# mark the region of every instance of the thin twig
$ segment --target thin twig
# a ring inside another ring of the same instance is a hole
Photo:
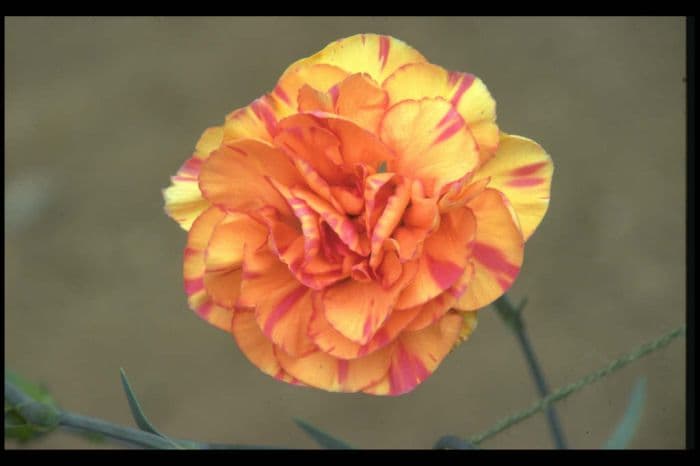
[[[554,403],[563,399],[589,385],[609,375],[630,363],[667,345],[672,341],[685,333],[685,324],[678,328],[652,341],[641,346],[629,353],[613,361],[606,366],[590,374],[575,382],[557,390],[550,395],[536,402],[526,409],[505,418],[495,424],[489,429],[472,437],[469,442],[476,445],[524,420],[548,407]]]
[[[503,295],[494,304],[499,314],[514,332],[518,339],[521,348],[527,361],[530,372],[535,382],[540,397],[545,398],[549,393],[549,388],[531,343],[527,334],[521,313],[525,303],[522,304],[517,308],[511,303],[507,295]],[[546,414],[552,437],[555,445],[557,449],[566,449],[566,443],[560,421],[553,406],[546,408]]]

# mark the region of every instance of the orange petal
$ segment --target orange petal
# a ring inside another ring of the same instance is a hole
[[[525,241],[530,237],[542,220],[548,208],[553,167],[551,159],[541,146],[529,139],[522,137],[502,134],[500,144],[496,155],[487,163],[476,172],[475,179],[481,179],[490,177],[489,187],[499,190],[508,198],[518,217]]]
[[[276,145],[283,149],[293,160],[301,159],[306,162],[329,184],[342,186],[352,182],[356,175],[358,165],[372,167],[372,170],[382,162],[393,159],[394,155],[375,135],[347,119],[327,114],[297,114],[282,120],[278,127],[280,132],[275,139]]]
[[[460,279],[446,291],[425,303],[414,308],[406,309],[409,311],[416,309],[417,311],[416,317],[406,327],[405,331],[414,331],[421,330],[437,321],[451,309],[459,298],[466,290],[473,276],[473,265],[468,263]]]
[[[381,253],[385,241],[394,231],[401,221],[403,215],[410,198],[410,189],[406,183],[402,182],[396,186],[394,193],[388,197],[385,208],[377,220],[372,231],[371,238],[371,251],[370,266],[374,268],[378,266],[384,256]]]
[[[370,132],[353,122],[347,119],[330,115],[318,116],[318,120],[328,127],[336,136],[340,143],[340,150],[344,166],[348,172],[355,173],[357,165],[362,165],[374,168],[379,166],[383,162],[387,162],[393,160],[395,156],[380,140],[374,132]]]
[[[455,308],[463,310],[475,310],[488,305],[504,293],[512,284],[519,272],[523,259],[523,238],[507,199],[497,190],[488,188],[467,204],[476,219],[476,233],[472,253],[472,261],[475,267],[474,275],[468,289],[455,305]]]
[[[307,385],[329,391],[340,392],[356,392],[376,383],[386,374],[390,361],[391,356],[390,347],[386,347],[366,356],[350,360],[341,360],[321,351],[317,351],[302,357],[296,358],[276,349],[275,354],[279,362],[284,370]]]
[[[345,215],[339,212],[331,205],[319,197],[308,191],[300,188],[293,188],[291,191],[296,198],[304,202],[307,207],[319,215],[322,220],[335,232],[340,240],[351,250],[361,255],[367,254],[369,245],[361,230],[361,225],[352,221]]]
[[[445,212],[454,208],[458,208],[463,206],[472,199],[478,196],[488,185],[490,181],[490,177],[482,178],[475,181],[464,179],[451,184],[443,196],[439,199],[438,204],[440,212]]]
[[[373,81],[368,75],[358,74],[353,74],[338,84],[334,109],[337,114],[347,118],[363,128],[376,134],[382,117],[388,107],[388,98],[386,92]]]
[[[370,175],[365,178],[365,185],[363,194],[365,203],[365,225],[367,231],[372,231],[374,228],[378,219],[383,212],[390,196],[394,193],[396,183],[393,181],[396,176],[392,173],[383,172]]]
[[[320,91],[306,84],[299,89],[298,98],[298,108],[299,112],[322,112],[333,113],[335,104],[330,93]]]
[[[223,218],[214,229],[209,240],[205,255],[205,263],[204,286],[212,301],[218,305],[231,309],[235,304],[240,293],[241,275],[241,269],[244,248],[250,248],[255,251],[266,242],[267,232],[264,227],[245,214],[233,213]]]
[[[188,235],[187,245],[184,251],[183,270],[185,291],[188,297],[188,306],[196,312],[198,316],[221,329],[228,330],[233,310],[215,305],[208,294],[204,285],[205,263],[204,259],[206,246],[215,227],[226,215],[224,212],[212,206],[199,216],[193,223]]]
[[[417,51],[403,42],[390,36],[371,34],[359,34],[350,37],[338,40],[328,45],[321,51],[307,58],[301,59],[290,66],[285,74],[302,66],[319,63],[329,64],[340,68],[352,74],[357,73],[368,73],[376,82],[381,83],[398,68],[409,63],[426,62],[425,58]]]
[[[439,228],[425,240],[416,278],[401,294],[396,304],[396,308],[403,309],[422,304],[446,291],[456,283],[463,275],[469,259],[469,255],[476,228],[474,216],[467,209],[459,209],[443,214]]]
[[[230,325],[230,330],[239,347],[248,360],[263,372],[280,380],[290,383],[296,383],[296,379],[286,373],[280,365],[274,353],[273,344],[267,339],[258,326],[253,311],[249,309],[238,309],[235,314]]]
[[[432,374],[453,347],[459,336],[463,321],[462,316],[455,312],[450,312],[438,321],[422,330],[414,332],[404,332],[392,346],[392,352],[391,363],[387,375],[376,384],[363,390],[367,394],[396,396],[410,392]]]
[[[405,66],[399,69],[386,80],[383,86],[387,92],[390,100],[390,105],[409,99],[418,99],[426,97],[440,97],[452,103],[467,124],[479,147],[481,163],[485,162],[496,150],[499,140],[498,128],[495,122],[496,118],[496,104],[483,82],[478,78],[468,73],[450,72],[439,66],[427,63],[420,63]]]
[[[411,100],[403,101],[391,107],[385,115],[380,128],[380,139],[397,154],[397,158],[388,163],[389,170],[413,178],[419,178],[423,183],[427,196],[431,197],[440,191],[443,186],[465,176],[477,167],[478,153],[475,142],[462,118],[450,103],[442,99],[423,99],[419,101]]]
[[[309,64],[309,66],[302,66],[286,70],[269,96],[275,103],[278,110],[278,115],[282,118],[301,111],[305,111],[308,104],[309,91],[303,88],[307,87],[325,94],[330,88],[345,79],[348,73],[338,67],[327,64]]]
[[[404,311],[396,311],[391,313],[384,323],[367,344],[362,345],[347,338],[335,329],[327,320],[323,311],[322,293],[315,293],[312,299],[314,309],[309,328],[309,335],[320,350],[334,357],[342,359],[353,359],[370,354],[384,347],[395,339],[409,323],[413,321],[421,310],[417,308]]]
[[[322,302],[326,319],[335,329],[347,338],[362,345],[367,344],[382,326],[394,308],[397,296],[406,285],[415,275],[416,267],[415,263],[405,263],[401,278],[389,289],[385,289],[382,285],[373,281],[365,282],[359,282],[351,279],[335,284],[324,291]]]
[[[238,306],[247,307],[255,307],[255,318],[264,335],[288,354],[298,356],[312,351],[316,348],[307,336],[308,324],[312,309],[308,288],[300,284],[291,273],[286,265],[268,251],[264,250],[253,252],[246,248],[244,254],[243,277]]]
[[[296,169],[281,151],[259,141],[243,139],[224,145],[213,153],[203,165],[199,179],[199,185],[205,197],[212,203],[226,210],[247,212],[266,206],[273,206],[286,215],[291,216],[291,211],[286,203],[269,181],[270,178],[286,186],[294,185],[302,181]]]

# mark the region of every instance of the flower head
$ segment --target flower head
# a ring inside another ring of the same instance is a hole
[[[184,255],[184,281],[190,307],[203,319],[231,333],[247,358],[264,372],[280,380],[335,391],[396,395],[407,393],[427,378],[456,344],[466,339],[476,326],[476,311],[494,301],[510,287],[522,266],[524,244],[540,222],[548,207],[552,166],[549,156],[534,141],[500,132],[496,124],[495,103],[482,81],[469,73],[449,72],[427,61],[418,51],[392,37],[363,33],[333,42],[315,55],[297,61],[285,71],[272,91],[227,116],[223,125],[207,129],[164,193],[167,213],[189,232]]]

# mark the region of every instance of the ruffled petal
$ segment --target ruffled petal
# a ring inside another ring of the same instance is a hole
[[[194,221],[188,235],[187,245],[184,251],[183,264],[184,288],[188,298],[188,305],[199,317],[223,330],[228,330],[233,310],[216,305],[212,300],[204,286],[205,264],[205,252],[209,239],[217,224],[225,217],[226,213],[214,207],[210,207]]]
[[[292,160],[301,159],[310,165],[328,184],[338,186],[351,186],[357,177],[358,166],[370,167],[372,171],[383,162],[393,159],[394,155],[375,135],[349,120],[329,114],[296,114],[281,121],[278,127],[280,132],[275,139],[275,144],[286,152]],[[356,195],[361,196],[359,189]]]
[[[255,318],[263,334],[286,353],[295,356],[307,354],[315,349],[315,344],[306,336],[312,309],[308,288],[298,282],[284,263],[267,250],[252,251],[246,247],[244,254],[244,261],[239,306],[255,308]]]
[[[419,331],[402,333],[395,343],[390,346],[392,353],[391,361],[388,373],[379,382],[363,391],[370,394],[395,396],[404,394],[411,391],[433,373],[458,340],[463,323],[463,317],[455,312],[450,312],[444,316],[437,322]]]
[[[210,202],[203,198],[202,194],[198,185],[198,178],[202,162],[201,158],[193,157],[185,162],[174,177],[171,177],[171,185],[163,191],[166,213],[181,226],[184,230],[188,231],[196,218],[210,206]]]
[[[249,309],[238,309],[235,314],[230,325],[230,330],[238,346],[249,361],[263,372],[281,381],[298,385],[302,385],[298,380],[284,371],[280,365],[275,355],[273,345],[270,341],[262,332],[258,326],[255,318],[254,311]]]
[[[256,250],[264,244],[267,238],[267,232],[264,227],[245,214],[235,213],[229,213],[214,228],[209,239],[205,254],[205,263],[204,286],[212,301],[218,305],[231,309],[237,302],[240,292],[243,252],[245,248]]]
[[[474,275],[468,289],[455,305],[455,308],[463,310],[475,310],[488,305],[509,289],[519,272],[523,261],[524,243],[520,228],[505,196],[496,190],[488,188],[467,204],[476,219],[476,235],[473,246],[472,259],[475,268]]]
[[[292,215],[288,205],[268,180],[273,179],[286,186],[298,184],[301,180],[296,169],[280,150],[256,140],[244,139],[226,144],[213,152],[202,168],[199,178],[199,186],[207,200],[225,210],[244,212],[250,212],[266,206],[272,206],[288,216]]]
[[[171,178],[171,185],[163,191],[166,213],[177,222],[187,232],[196,218],[210,206],[209,202],[203,197],[198,185],[198,178],[203,160],[207,158],[211,152],[219,147],[222,141],[223,133],[223,127],[211,127],[204,131],[196,145],[195,153],[181,167],[175,176]]]
[[[425,240],[416,278],[401,294],[396,304],[397,308],[403,309],[423,304],[451,288],[464,274],[469,259],[470,249],[475,236],[475,228],[478,232],[478,226],[473,215],[467,209],[459,209],[443,214],[439,228]]]
[[[224,128],[220,126],[215,127],[210,127],[203,132],[195,147],[194,157],[201,159],[206,159],[212,151],[216,150],[221,144],[223,140]]]
[[[454,305],[459,298],[463,295],[472,279],[474,269],[472,264],[468,263],[465,268],[464,272],[458,281],[454,284],[446,291],[434,298],[421,305],[405,310],[416,312],[416,316],[405,328],[406,331],[418,331],[434,323],[447,313]]]
[[[320,63],[336,66],[352,74],[357,73],[368,73],[376,82],[381,83],[398,68],[409,63],[415,63],[428,61],[419,52],[402,41],[386,35],[368,34],[360,34],[338,40],[328,45],[321,51],[309,57],[297,61],[288,68],[285,75],[300,67]]]
[[[367,355],[384,347],[392,342],[416,317],[420,311],[419,307],[407,310],[395,311],[389,315],[384,323],[366,345],[362,345],[349,339],[335,329],[327,320],[324,313],[321,292],[315,292],[313,298],[313,311],[308,334],[320,350],[334,357],[342,359],[353,359]]]
[[[227,115],[224,127],[224,142],[232,142],[241,139],[249,139],[258,140],[269,144],[276,133],[276,126],[280,116],[278,111],[275,107],[275,102],[271,100],[268,96],[264,96],[257,99],[247,106],[236,110]]]
[[[304,383],[310,386],[334,392],[356,392],[376,383],[386,374],[391,358],[389,346],[366,356],[350,360],[338,359],[321,351],[317,351],[299,358],[292,357],[277,349],[274,354],[284,370]]]
[[[348,76],[348,72],[334,66],[326,64],[312,64],[308,66],[298,67],[283,74],[269,97],[274,100],[278,110],[277,114],[282,118],[301,111],[306,104],[305,98],[300,98],[302,94],[305,95],[310,91],[301,89],[309,88],[321,93],[326,93],[332,87],[342,81]]]
[[[385,289],[381,284],[374,281],[362,281],[348,280],[335,284],[324,291],[322,302],[326,319],[335,329],[347,338],[362,345],[367,344],[382,326],[394,308],[398,295],[415,276],[416,264],[409,262],[404,265],[401,278],[389,289]]]
[[[423,182],[426,194],[429,198],[440,192],[442,187],[464,177],[476,168],[479,157],[476,144],[464,121],[451,104],[443,99],[428,98],[417,101],[413,100],[403,101],[391,107],[385,115],[380,126],[380,139],[397,154],[397,158],[388,163],[389,170],[412,178],[418,178]]]
[[[371,132],[376,134],[380,121],[388,107],[388,98],[386,92],[380,87],[367,74],[353,74],[334,86],[326,93],[322,93],[307,85],[302,88],[299,93],[299,110],[305,112],[320,112],[336,114],[348,119],[359,126]]]
[[[502,192],[507,197],[518,217],[525,241],[530,237],[542,220],[548,208],[550,196],[551,179],[553,172],[553,165],[549,156],[542,147],[532,140],[523,137],[502,134],[500,144],[496,155],[487,163],[476,172],[475,179],[490,178],[488,186]]]
[[[472,74],[457,72],[450,72],[439,66],[428,63],[418,63],[404,66],[397,70],[384,82],[383,87],[387,91],[391,105],[407,99],[420,99],[426,97],[439,97],[451,102],[467,124],[479,147],[481,163],[485,162],[495,151],[499,142],[499,132],[496,123],[496,104],[483,82]]]

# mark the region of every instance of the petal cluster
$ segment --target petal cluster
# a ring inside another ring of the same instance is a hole
[[[502,133],[496,124],[495,102],[482,81],[469,73],[451,72],[429,62],[408,44],[388,36],[361,34],[333,42],[315,55],[297,61],[285,71],[272,91],[227,116],[222,126],[207,129],[164,193],[167,213],[188,232],[183,271],[189,306],[203,319],[233,335],[240,349],[260,370],[282,381],[335,391],[391,395],[406,394],[426,379],[457,344],[467,339],[476,326],[476,311],[494,301],[512,285],[522,265],[524,245],[547,211],[553,166],[547,153],[532,140]]]

